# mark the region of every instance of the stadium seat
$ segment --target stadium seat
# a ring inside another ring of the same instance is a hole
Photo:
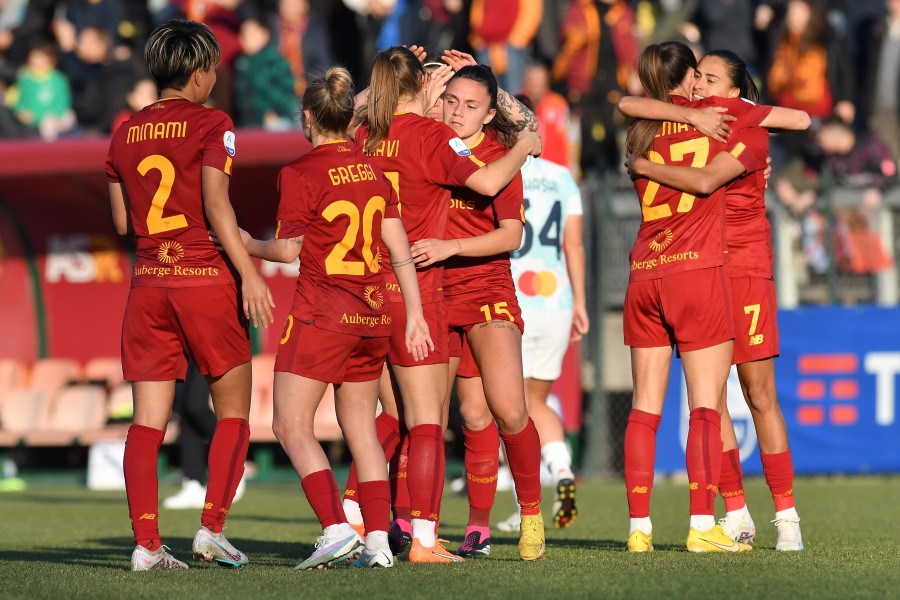
[[[85,364],[83,372],[83,380],[90,383],[104,382],[108,389],[112,389],[124,382],[124,378],[120,359],[116,357],[97,357],[90,360]]]
[[[0,362],[0,407],[2,407],[6,397],[10,391],[21,388],[25,385],[27,371],[23,362],[12,359],[2,359]]]
[[[31,389],[19,389],[8,392],[6,401],[0,409],[0,424],[2,428],[0,432],[0,446],[12,446],[18,444],[27,432],[31,431],[40,423],[46,420],[46,415],[49,409],[49,404],[46,400],[46,395],[39,391]]]
[[[64,388],[50,400],[48,409],[41,412],[43,419],[35,424],[34,430],[25,433],[25,444],[32,446],[55,446],[71,444],[83,433],[100,431],[106,422],[106,407],[107,393],[104,386],[93,384],[79,384]]]
[[[105,410],[105,427],[96,431],[81,433],[78,438],[79,443],[83,445],[90,445],[96,442],[120,439],[126,438],[133,414],[132,383],[124,382],[113,388],[109,395]],[[177,439],[179,431],[178,423],[170,421],[166,429],[163,444],[171,444]],[[122,422],[125,418],[128,422]]]
[[[80,374],[80,367],[78,362],[70,359],[42,359],[35,362],[27,382],[27,388],[41,392],[48,398],[52,398],[55,393],[70,382],[79,380]]]

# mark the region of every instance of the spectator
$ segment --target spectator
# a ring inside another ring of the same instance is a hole
[[[11,104],[16,117],[25,124],[38,128],[43,139],[53,141],[60,135],[71,131],[76,123],[68,80],[56,67],[57,61],[54,46],[48,43],[43,43],[36,46],[29,52],[26,64],[21,70],[16,80],[15,101]]]
[[[691,16],[691,23],[686,23],[682,30],[686,38],[694,42],[699,41],[706,50],[715,50],[722,49],[732,51],[743,59],[752,73],[757,73],[757,54],[753,38],[752,25],[754,10],[754,0],[698,0]]]
[[[126,96],[126,101],[128,108],[124,109],[117,115],[112,124],[111,131],[113,133],[135,113],[139,112],[143,108],[156,101],[158,97],[158,93],[155,82],[150,78],[146,76],[136,80]]]
[[[523,84],[523,90],[534,105],[534,111],[538,120],[538,131],[543,143],[543,149],[541,157],[568,168],[570,163],[569,156],[569,130],[570,110],[566,99],[559,94],[550,90],[550,70],[542,64],[535,64],[528,67],[525,72]]]
[[[471,31],[470,40],[475,51],[478,62],[490,66],[497,77],[499,86],[513,95],[521,90],[523,76],[529,48],[535,36],[542,17],[542,3],[534,0],[473,0],[470,16]]]
[[[243,51],[235,63],[235,101],[237,112],[237,125],[244,127],[264,127],[268,129],[285,129],[291,127],[291,118],[298,108],[290,66],[287,61],[271,42],[271,34],[268,26],[258,19],[252,18],[242,22],[239,36]]]
[[[18,28],[22,25],[27,0],[0,0],[0,87],[4,83],[11,82],[15,77],[16,70],[20,63],[21,58],[17,56],[17,47],[22,45],[18,37]],[[29,40],[29,43],[34,43],[34,40]]]
[[[308,75],[321,76],[329,66],[335,63],[331,48],[331,40],[315,13],[310,12],[309,0],[279,0],[277,18],[272,29],[274,42],[289,63],[294,83],[294,94],[300,98],[306,89]]]
[[[868,121],[872,130],[879,131],[890,148],[894,161],[900,160],[900,0],[886,0],[887,16],[876,21],[863,39],[863,60],[859,63],[863,65],[860,108],[862,123]]]

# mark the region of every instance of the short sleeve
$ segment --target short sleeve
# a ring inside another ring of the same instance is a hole
[[[725,150],[741,162],[748,173],[765,169],[767,164],[768,150],[768,130],[757,126],[736,130],[729,138]]]
[[[214,111],[213,122],[208,136],[204,144],[202,162],[202,166],[209,166],[222,171],[231,176],[233,162],[236,152],[234,125],[230,117],[220,111]]]
[[[117,136],[113,135],[112,140],[111,140],[105,165],[107,180],[112,183],[120,183],[120,178],[114,164],[115,158],[115,139]]]
[[[429,180],[440,185],[463,187],[470,176],[486,164],[476,158],[472,152],[450,127],[442,124],[435,123],[423,137],[422,141],[423,145],[421,155],[422,167]]]
[[[399,201],[397,194],[390,182],[382,174],[382,179],[385,184],[387,184],[389,190],[389,194],[386,203],[384,218],[400,218]]]
[[[523,179],[520,171],[513,179],[494,199],[492,204],[497,220],[516,220],[525,221],[524,212],[523,189]]]
[[[304,235],[314,215],[313,210],[309,203],[315,196],[308,191],[300,172],[289,166],[284,168],[279,172],[278,183],[279,200],[277,212],[278,222],[275,235],[275,239],[288,239]]]

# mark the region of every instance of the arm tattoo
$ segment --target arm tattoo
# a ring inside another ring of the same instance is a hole
[[[413,263],[414,258],[410,257],[408,259],[394,262],[392,260],[391,265],[395,267],[405,266],[405,265]]]
[[[519,130],[527,130],[536,132],[538,129],[538,121],[534,112],[530,110],[522,103],[503,89],[498,89],[498,105],[501,111],[506,116],[512,121]]]

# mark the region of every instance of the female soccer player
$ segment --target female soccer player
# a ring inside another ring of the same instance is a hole
[[[248,446],[251,375],[249,338],[245,318],[266,326],[271,320],[272,297],[242,244],[227,191],[236,148],[232,120],[222,112],[203,107],[215,83],[220,51],[215,37],[206,25],[182,19],[165,22],[150,35],[145,50],[146,63],[161,92],[161,99],[132,116],[113,136],[106,165],[113,218],[118,233],[135,235],[138,254],[123,322],[122,357],[124,377],[133,382],[134,416],[126,442],[124,468],[129,509],[136,545],[131,558],[131,570],[184,569],[186,565],[172,557],[161,543],[158,525],[157,456],[172,409],[176,379],[184,379],[189,354],[208,380],[218,421],[209,451],[206,501],[193,547],[195,557],[241,568],[249,559],[220,533],[242,473]],[[206,233],[213,227],[229,260],[218,252]],[[232,267],[240,277],[240,296]]]
[[[444,238],[450,203],[449,186],[464,186],[489,196],[495,195],[512,180],[527,155],[540,153],[540,138],[534,133],[524,131],[506,156],[488,165],[474,159],[472,153],[450,128],[423,117],[438,95],[434,90],[446,82],[452,72],[449,66],[438,70],[428,78],[416,54],[404,47],[392,47],[376,55],[366,105],[358,110],[366,119],[355,132],[357,141],[391,181],[399,198],[402,220],[411,242],[429,238]],[[392,312],[392,339],[388,362],[402,396],[402,416],[409,433],[408,483],[410,491],[413,541],[409,556],[411,562],[458,562],[460,558],[444,549],[435,537],[444,477],[442,409],[448,386],[446,319],[442,296],[442,269],[439,265],[419,268],[417,273],[426,320],[435,339],[435,352],[421,363],[414,363],[404,351],[400,332],[405,316],[399,309],[398,284],[387,275],[387,299]],[[362,103],[366,94],[357,96]]]
[[[456,552],[463,557],[490,554],[489,515],[496,489],[498,446],[497,426],[504,442],[522,513],[519,548],[523,560],[535,560],[544,553],[544,533],[540,507],[540,438],[527,410],[522,375],[521,339],[523,324],[509,267],[509,252],[519,247],[522,237],[524,209],[521,176],[517,177],[493,198],[458,188],[453,190],[446,239],[422,239],[413,244],[412,251],[419,265],[427,267],[444,261],[444,299],[447,304],[451,357],[451,374],[457,374],[457,387],[464,424],[467,481],[470,499],[470,516],[464,543]],[[516,126],[498,110],[496,80],[489,68],[475,65],[461,68],[449,83],[443,97],[443,118],[478,159],[486,163],[503,156],[516,139]]]
[[[360,540],[347,521],[329,462],[314,434],[314,414],[329,382],[335,385],[336,414],[358,470],[360,501],[367,534],[364,549],[353,567],[391,567],[394,561],[388,545],[390,493],[384,457],[374,428],[379,379],[388,350],[392,324],[385,302],[386,289],[379,248],[383,240],[402,293],[404,312],[403,351],[412,363],[426,358],[434,348],[423,315],[414,265],[400,218],[396,194],[386,177],[344,135],[353,116],[352,82],[345,68],[330,68],[324,80],[311,83],[303,95],[303,128],[314,149],[284,168],[279,175],[280,198],[276,238],[268,241],[246,240],[251,255],[288,264],[300,256],[300,271],[293,306],[285,327],[275,365],[273,429],[301,479],[303,489],[324,530],[312,555],[298,565],[298,569],[320,568],[357,553]]]
[[[631,522],[628,544],[629,551],[652,551],[649,502],[655,456],[655,439],[667,385],[673,345],[677,344],[682,358],[691,414],[686,453],[690,492],[690,529],[686,545],[690,552],[736,551],[751,548],[733,541],[714,520],[714,504],[722,458],[721,419],[723,396],[733,351],[734,336],[728,284],[724,270],[724,189],[717,189],[704,199],[663,186],[645,177],[637,177],[635,185],[641,204],[643,218],[631,255],[631,275],[625,301],[625,343],[631,347],[634,388],[633,405],[625,435],[625,472]],[[631,157],[647,157],[656,163],[704,165],[722,150],[729,151],[750,173],[765,168],[765,160],[734,140],[744,127],[757,126],[770,109],[743,102],[712,99],[705,104],[725,104],[736,119],[728,146],[710,139],[689,126],[670,122],[638,121],[629,132],[628,146]],[[681,43],[671,42],[649,46],[642,54],[638,64],[641,81],[652,98],[683,105],[690,101],[697,63],[691,51]]]
[[[778,355],[777,309],[772,269],[771,233],[765,210],[765,180],[759,172],[745,174],[745,166],[726,153],[721,153],[702,169],[660,165],[638,158],[631,167],[634,172],[687,193],[702,194],[726,184],[726,238],[729,255],[727,270],[731,283],[733,321],[736,334],[733,360],[757,431],[763,468],[776,508],[777,550],[801,550],[803,546],[793,496],[793,471],[786,428],[775,391],[774,357]],[[725,407],[723,414],[723,453],[719,490],[725,501],[727,513],[720,523],[727,533],[737,541],[752,543],[756,528],[746,507],[737,441]],[[712,51],[701,60],[697,69],[699,76],[692,91],[695,99],[714,97],[758,99],[758,91],[742,59],[728,51]],[[811,118],[803,111],[776,107],[760,125],[788,129],[807,129]],[[746,129],[740,140],[756,154],[768,154],[768,134],[759,128]],[[648,116],[633,107],[622,111],[633,116]],[[666,119],[681,120],[673,111],[666,110]]]

